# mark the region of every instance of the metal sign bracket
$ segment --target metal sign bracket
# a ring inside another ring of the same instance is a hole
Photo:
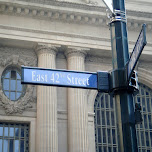
[[[113,13],[109,14],[107,13],[107,17],[110,19],[110,23],[108,24],[110,24],[117,21],[125,22],[126,24],[127,21],[126,16],[126,12],[124,11],[118,10],[114,10]],[[108,10],[106,11],[108,12]]]

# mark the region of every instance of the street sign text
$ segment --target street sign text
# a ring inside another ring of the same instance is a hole
[[[81,88],[92,89],[97,89],[97,74],[95,73],[84,72],[68,71],[64,70],[46,69],[40,68],[26,67],[22,67],[22,83],[27,84],[31,84],[48,85],[54,86],[71,87]]]
[[[128,81],[129,81],[132,75],[132,73],[134,69],[141,54],[143,49],[147,42],[146,41],[146,27],[145,23],[142,27],[142,29],[136,42],[135,46],[131,55],[130,58],[128,65]]]

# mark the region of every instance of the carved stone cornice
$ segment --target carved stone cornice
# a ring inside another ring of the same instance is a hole
[[[0,12],[1,14],[5,14],[19,16],[23,16],[41,19],[48,20],[54,20],[62,22],[80,24],[87,24],[97,26],[107,26],[107,18],[105,10],[105,8],[103,7],[96,6],[71,3],[65,2],[49,1],[45,1],[45,4],[43,0],[37,1],[33,0],[33,4],[32,1],[24,0],[24,3],[19,1],[15,1],[15,2],[11,1],[7,2],[3,1],[0,2]],[[128,29],[132,30],[136,30],[138,31],[140,30],[143,23],[147,23],[148,24],[147,29],[148,31],[152,31],[152,21],[149,19],[152,18],[152,14],[144,12],[138,12],[140,13],[133,11],[127,11],[128,25]],[[41,5],[42,1],[45,5]],[[91,0],[86,3],[91,3]],[[141,15],[139,17],[139,14],[143,14]]]
[[[74,47],[68,47],[66,51],[65,52],[66,57],[68,58],[74,56],[78,56],[84,58],[86,57],[87,53],[86,51],[90,49],[86,48]]]
[[[15,65],[20,67],[21,65],[28,66],[36,66],[37,64],[37,59],[32,57],[23,57],[19,55],[12,55],[8,57],[9,56],[6,57],[2,54],[1,53],[0,60],[0,64],[1,66],[6,67],[10,65]]]
[[[35,5],[35,3],[25,4],[26,3],[21,4],[16,2],[15,5],[13,2],[11,3],[0,2],[0,12],[4,14],[19,16],[26,16],[31,17],[50,20],[59,20],[63,22],[72,22],[82,24],[93,24],[98,25],[107,20],[105,18],[104,21],[102,15],[103,17],[105,14],[105,12],[101,12],[101,11],[96,12],[96,9],[93,9],[94,13],[90,12],[91,11],[84,12],[84,10],[81,10],[75,7],[77,9],[75,10],[64,7],[67,5],[63,5],[62,7],[63,2],[57,2],[58,4],[58,6],[54,7],[55,6],[45,7],[48,5]],[[72,6],[76,5],[77,4],[72,4]],[[98,9],[101,10],[101,9],[102,8]],[[100,16],[101,14],[102,16]]]
[[[96,0],[95,2],[91,0],[80,0],[83,2],[88,5],[90,5],[97,6],[98,4],[98,2]]]
[[[106,56],[97,56],[93,55],[95,56],[91,55],[88,55],[86,59],[86,62],[89,63],[97,63],[109,65],[109,67],[112,67],[111,56],[112,55]]]
[[[0,88],[0,106],[1,106],[5,109],[5,113],[9,115],[14,114],[22,114],[24,110],[28,108],[32,108],[32,103],[35,102],[36,102],[36,96],[33,96],[34,90],[35,87],[33,86],[28,86],[26,90],[27,90],[25,95],[23,95],[25,96],[16,101],[12,101],[7,98],[4,94],[2,90]]]
[[[82,0],[78,2],[77,1],[75,2],[71,2],[59,0],[18,0],[18,2],[25,2],[39,4],[48,5],[59,6],[71,8],[71,7],[74,8],[81,8],[87,10],[89,9],[90,10],[90,8],[88,8],[88,6],[92,6],[91,7],[92,10],[94,7],[100,7],[97,5],[99,5],[97,1],[97,0],[96,1],[92,0]]]
[[[48,44],[50,45],[44,44],[40,43],[42,44],[38,44],[35,50],[35,51],[38,56],[42,54],[51,54],[56,55],[57,51],[58,51],[57,47],[60,47],[56,45],[52,45]]]

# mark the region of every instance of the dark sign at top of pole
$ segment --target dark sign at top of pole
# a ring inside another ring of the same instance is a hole
[[[147,25],[143,24],[142,29],[139,35],[134,48],[132,53],[131,54],[128,64],[128,81],[129,81],[132,75],[134,69],[141,54],[144,47],[147,43],[146,38],[146,26]]]

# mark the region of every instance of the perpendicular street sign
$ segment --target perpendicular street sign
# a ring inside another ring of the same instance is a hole
[[[139,35],[134,48],[131,54],[127,67],[128,72],[127,74],[128,80],[129,82],[132,75],[134,69],[141,54],[144,47],[147,43],[146,38],[146,26],[147,25],[143,24],[142,29]]]
[[[93,89],[97,89],[97,73],[82,72],[72,71],[63,70],[49,69],[40,68],[30,67],[22,67],[22,71],[21,82],[23,84],[30,84],[41,85],[58,86],[65,87],[80,88]]]
[[[115,12],[113,10],[113,1],[111,0],[103,0],[103,1],[110,11],[111,13]]]

